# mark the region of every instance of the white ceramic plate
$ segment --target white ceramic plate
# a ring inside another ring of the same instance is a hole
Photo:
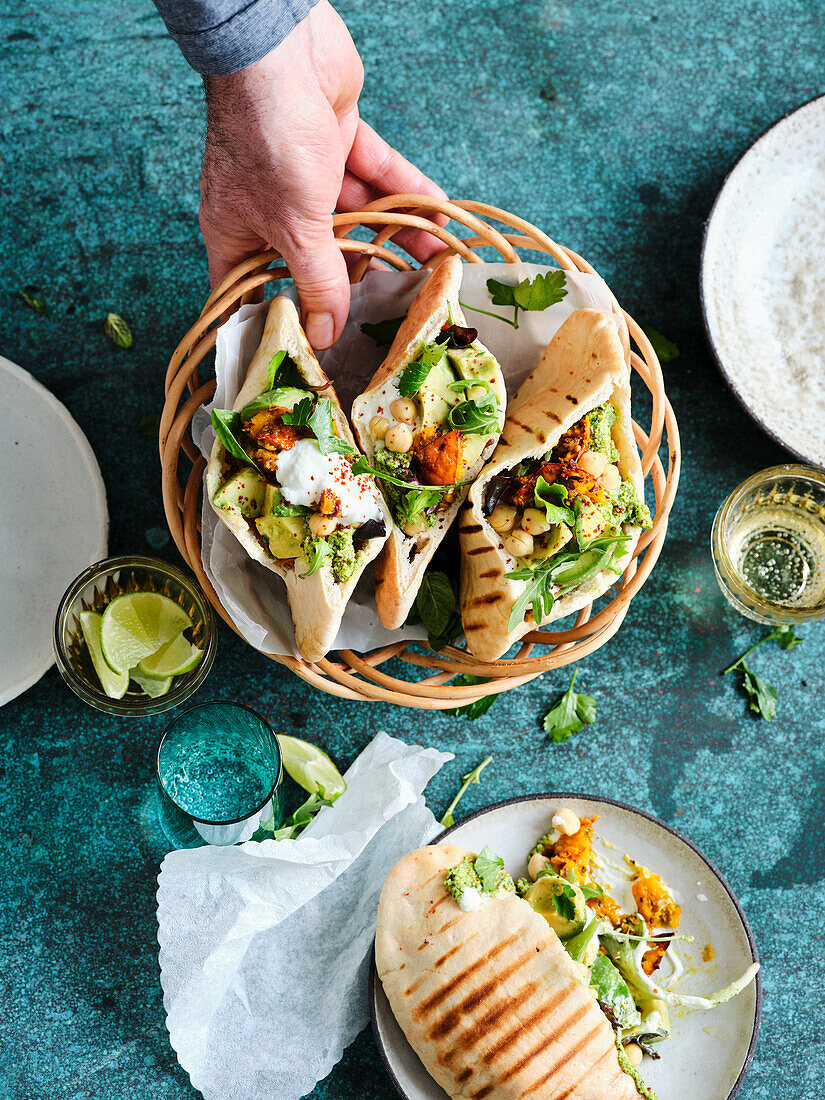
[[[825,382],[822,371],[825,349],[821,319],[825,300],[825,272],[821,258],[821,244],[825,231],[825,97],[817,98],[777,122],[748,149],[728,176],[716,200],[706,227],[701,266],[701,298],[708,340],[722,372],[737,399],[763,429],[794,455],[814,465],[825,465]]]
[[[108,516],[104,484],[90,444],[65,407],[28,373],[0,356],[0,407],[3,411],[2,447],[4,483],[0,504],[0,707],[35,683],[53,663],[52,640],[54,617],[61,595],[77,574],[107,554]]]
[[[488,842],[515,877],[526,874],[525,855],[539,836],[549,831],[552,814],[562,805],[571,807],[580,817],[599,816],[595,836],[615,846],[617,862],[626,853],[664,878],[682,907],[681,931],[695,937],[695,943],[681,943],[678,948],[686,969],[679,983],[680,991],[700,995],[714,992],[741,975],[758,956],[748,922],[726,881],[710,862],[688,841],[657,818],[622,803],[572,794],[545,794],[502,802],[471,816],[439,837],[476,851]],[[640,1072],[662,1100],[728,1100],[737,1093],[751,1060],[758,1035],[761,1001],[760,975],[735,999],[706,1012],[672,1011],[673,1036],[660,1045],[661,1060],[644,1059]],[[373,966],[370,997],[375,1041],[399,1093],[408,1100],[446,1100],[446,1095],[424,1069],[395,1020]],[[709,941],[715,950],[715,961],[705,964],[699,955]]]

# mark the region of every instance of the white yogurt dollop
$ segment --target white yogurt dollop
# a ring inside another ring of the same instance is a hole
[[[280,453],[275,464],[276,473],[283,497],[290,504],[311,507],[319,504],[324,490],[329,489],[340,501],[340,509],[336,516],[343,524],[359,526],[369,520],[379,520],[383,518],[376,487],[367,475],[353,475],[350,463],[344,456],[337,454],[323,455],[314,439],[301,439],[291,448]]]
[[[459,903],[460,909],[466,912],[473,911],[479,909],[483,903],[484,899],[480,891],[473,887],[466,887],[463,891]]]

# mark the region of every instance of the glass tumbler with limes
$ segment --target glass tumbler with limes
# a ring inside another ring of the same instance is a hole
[[[204,680],[214,661],[217,637],[212,609],[195,582],[174,566],[146,556],[117,557],[98,562],[76,578],[61,600],[55,622],[54,647],[57,666],[69,686],[80,698],[98,709],[124,715],[146,715],[162,712],[188,699]]]

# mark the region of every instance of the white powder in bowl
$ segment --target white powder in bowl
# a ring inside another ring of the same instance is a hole
[[[761,137],[731,173],[716,203],[708,229],[702,265],[702,286],[710,337],[729,381],[756,419],[796,455],[814,464],[825,465],[825,98],[820,98],[793,113]]]

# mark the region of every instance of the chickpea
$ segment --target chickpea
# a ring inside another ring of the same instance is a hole
[[[535,508],[528,508],[524,510],[521,522],[521,527],[532,536],[538,536],[550,530],[551,525],[547,520],[546,513],[539,509]]]
[[[578,832],[580,828],[580,820],[572,810],[565,807],[558,810],[552,817],[551,822],[552,826],[561,833],[571,836]]]
[[[413,432],[407,424],[401,423],[393,426],[388,430],[385,436],[385,444],[388,450],[397,453],[406,453],[411,449],[413,440]]]
[[[413,538],[423,534],[426,530],[426,523],[422,521],[408,521],[403,528],[404,533],[408,536]]]
[[[578,464],[581,469],[595,477],[600,477],[603,473],[607,464],[607,456],[599,452],[587,450],[578,460]]]
[[[624,1048],[625,1053],[632,1067],[637,1067],[641,1064],[643,1057],[643,1053],[640,1047],[635,1043],[629,1043]]]
[[[414,422],[416,418],[417,412],[415,403],[409,397],[400,397],[392,402],[390,406],[390,411],[393,417],[400,422],[409,424]]]
[[[389,423],[384,417],[376,416],[370,420],[369,425],[370,434],[375,440],[379,441],[384,439],[387,433],[389,427]]]
[[[333,533],[337,526],[337,520],[333,517],[323,515],[319,513],[315,513],[308,519],[308,524],[311,534],[316,537],[325,537]]]
[[[503,539],[503,545],[508,554],[515,558],[528,556],[533,552],[534,544],[533,536],[522,529],[515,529]]]
[[[609,492],[613,492],[617,490],[621,484],[621,476],[617,466],[612,464],[606,466],[601,478],[602,485]]]
[[[550,866],[550,860],[539,853],[534,853],[530,858],[527,867],[528,874],[531,879],[535,880],[541,871]]]
[[[517,509],[511,505],[499,503],[493,510],[488,521],[493,530],[500,534],[506,534],[513,530],[516,522]]]

